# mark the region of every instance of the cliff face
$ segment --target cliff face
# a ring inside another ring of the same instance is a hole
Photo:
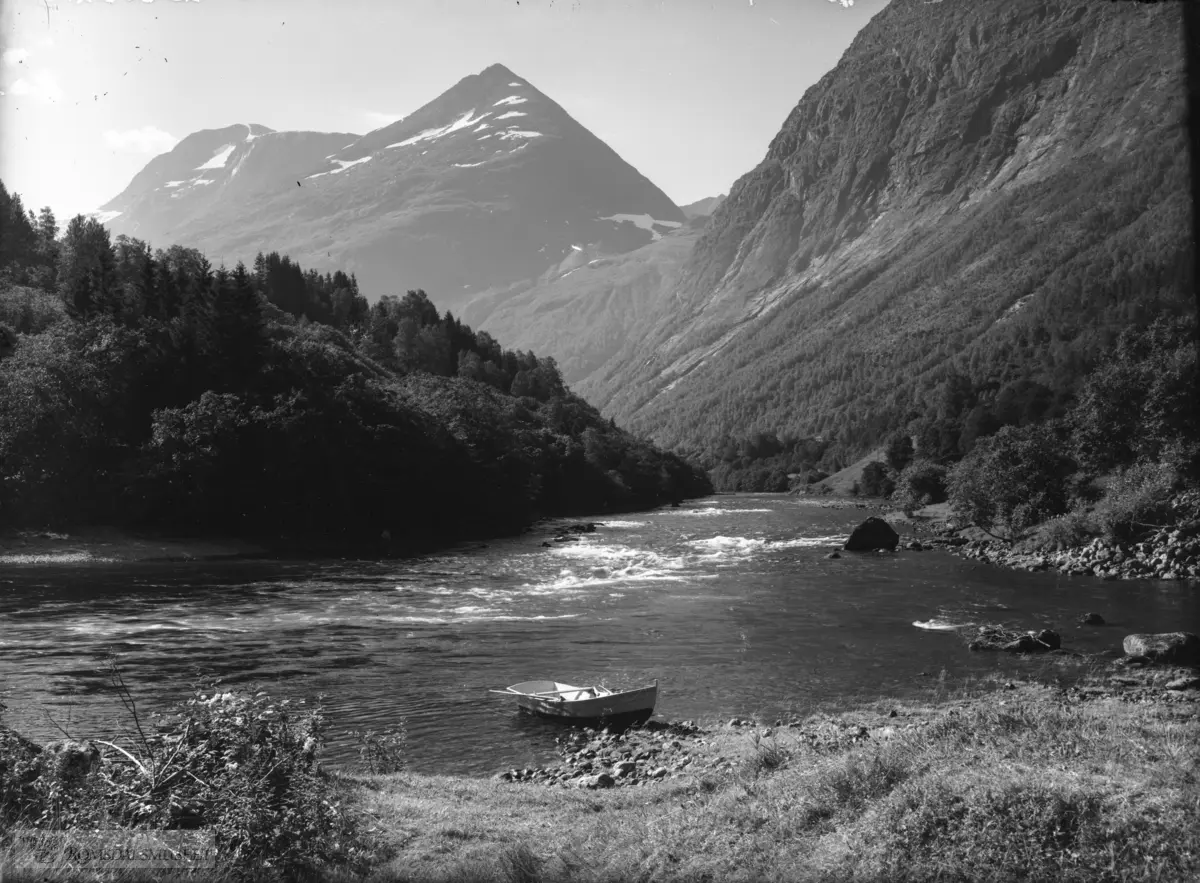
[[[1177,4],[1083,3],[1072,0],[894,0],[859,35],[836,67],[802,97],[756,168],[741,178],[712,216],[655,321],[580,389],[611,412],[667,444],[705,445],[725,433],[760,428],[835,435],[862,446],[952,369],[978,382],[1027,379],[1051,385],[1058,372],[1092,358],[1120,324],[1188,302],[1189,220],[1180,11]]]

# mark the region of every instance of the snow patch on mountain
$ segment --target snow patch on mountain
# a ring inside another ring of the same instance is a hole
[[[514,105],[524,103],[529,99],[517,95],[506,97],[494,103],[493,106]]]
[[[524,112],[516,111],[509,111],[495,118],[498,120],[500,120],[517,117],[522,117],[528,115]]]
[[[518,87],[524,85],[524,84],[517,82],[512,82],[508,84],[508,85],[512,87]]]
[[[535,131],[529,131],[510,129],[500,133],[496,133],[501,139],[508,140],[519,138],[529,138],[542,137],[543,133]]]
[[[196,167],[196,170],[202,170],[223,168],[236,146],[231,144],[225,146],[219,151],[208,161],[200,166]]]
[[[174,180],[166,182],[164,186],[170,188],[180,186],[188,182],[182,180]]]
[[[468,168],[481,166],[485,164],[486,160],[481,162],[471,163],[453,163],[452,166],[460,168]]]
[[[450,133],[478,124],[490,114],[486,112],[477,117],[471,118],[476,109],[472,108],[455,121],[447,126],[425,130],[416,135],[402,141],[387,145],[385,149],[396,147],[408,146],[426,140],[434,140]]]
[[[326,171],[307,176],[306,179],[314,178],[332,174],[338,174],[352,167],[371,160],[373,156],[369,155],[352,161],[340,160],[335,159],[333,162],[338,164],[339,168]]]
[[[488,123],[483,123],[471,131],[475,132],[479,132],[491,127]]]
[[[600,220],[608,220],[618,223],[629,222],[642,229],[646,230],[652,234],[653,240],[661,239],[661,233],[654,227],[659,226],[674,228],[682,226],[681,222],[657,220],[648,214],[636,214],[621,213],[611,216],[600,218]]]
[[[104,224],[122,214],[122,211],[98,211],[90,213],[90,216],[98,222]]]

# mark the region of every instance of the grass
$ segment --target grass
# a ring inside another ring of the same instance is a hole
[[[1198,878],[1200,864],[1200,704],[1162,691],[1170,672],[1114,671],[1097,661],[1083,690],[1057,684],[1055,666],[1037,668],[1039,680],[1016,684],[990,679],[933,686],[925,703],[885,701],[780,727],[713,725],[696,745],[690,772],[661,781],[600,791],[408,773],[338,775],[339,788],[352,798],[373,857],[364,878],[375,881],[493,881],[606,883],[624,881],[890,880],[1169,881]],[[21,855],[0,856],[5,881],[21,864]],[[364,879],[348,870],[326,869],[326,879]]]
[[[894,719],[872,709],[795,728],[775,728],[769,736],[721,727],[700,751],[736,759],[734,765],[659,784],[605,791],[578,791],[443,777],[405,776],[359,778],[363,798],[393,856],[372,875],[390,881],[494,880],[498,881],[741,880],[1183,880],[1200,874],[1200,727],[1194,702],[1138,702],[1113,694],[1084,702],[1051,686],[1025,685],[997,693],[993,683],[943,696],[936,706],[902,708]],[[805,736],[822,727],[857,733],[862,722],[870,735],[833,741]]]

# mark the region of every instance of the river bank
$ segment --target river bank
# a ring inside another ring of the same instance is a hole
[[[43,530],[9,530],[0,532],[0,565],[36,566],[45,565],[199,561],[264,556],[268,551],[262,546],[233,538],[208,539],[164,537],[139,534],[112,527],[90,527],[66,532]]]
[[[628,732],[564,731],[558,768],[500,772],[492,778],[336,771],[329,778],[347,813],[357,818],[356,867],[326,867],[322,875],[344,880],[429,881],[803,880],[807,879],[1138,880],[1192,879],[1200,870],[1200,691],[1194,669],[1132,664],[1127,660],[1030,659],[1027,677],[958,679],[943,670],[923,698],[899,701],[885,697],[837,714],[814,714],[786,720],[736,719],[651,724]],[[44,878],[30,854],[9,847],[0,857],[5,879]],[[55,867],[52,879],[95,879]],[[111,869],[105,880],[149,879]],[[231,868],[220,866],[212,879],[233,879]]]
[[[800,880],[809,879],[1138,880],[1187,879],[1200,871],[1200,690],[1165,690],[1180,671],[1095,664],[1092,674],[1076,685],[1058,685],[1055,665],[1041,667],[1023,682],[986,679],[956,684],[944,673],[924,703],[883,701],[840,714],[790,721],[745,721],[670,725],[629,736],[582,734],[564,744],[564,766],[605,768],[563,783],[507,773],[494,780],[401,775],[354,777],[389,861],[379,868],[377,879],[416,881],[483,880]],[[630,764],[648,767],[648,776],[626,771]]]

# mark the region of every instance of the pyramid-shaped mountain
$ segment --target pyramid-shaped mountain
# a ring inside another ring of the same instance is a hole
[[[411,115],[364,136],[287,132],[246,125],[195,133],[149,164],[121,195],[103,207],[109,228],[164,246],[176,242],[202,249],[214,263],[251,259],[258,250],[279,250],[308,267],[353,271],[370,297],[423,287],[439,306],[457,308],[478,291],[522,284],[586,260],[631,251],[682,225],[684,214],[666,195],[543,93],[500,64],[466,78]]]

